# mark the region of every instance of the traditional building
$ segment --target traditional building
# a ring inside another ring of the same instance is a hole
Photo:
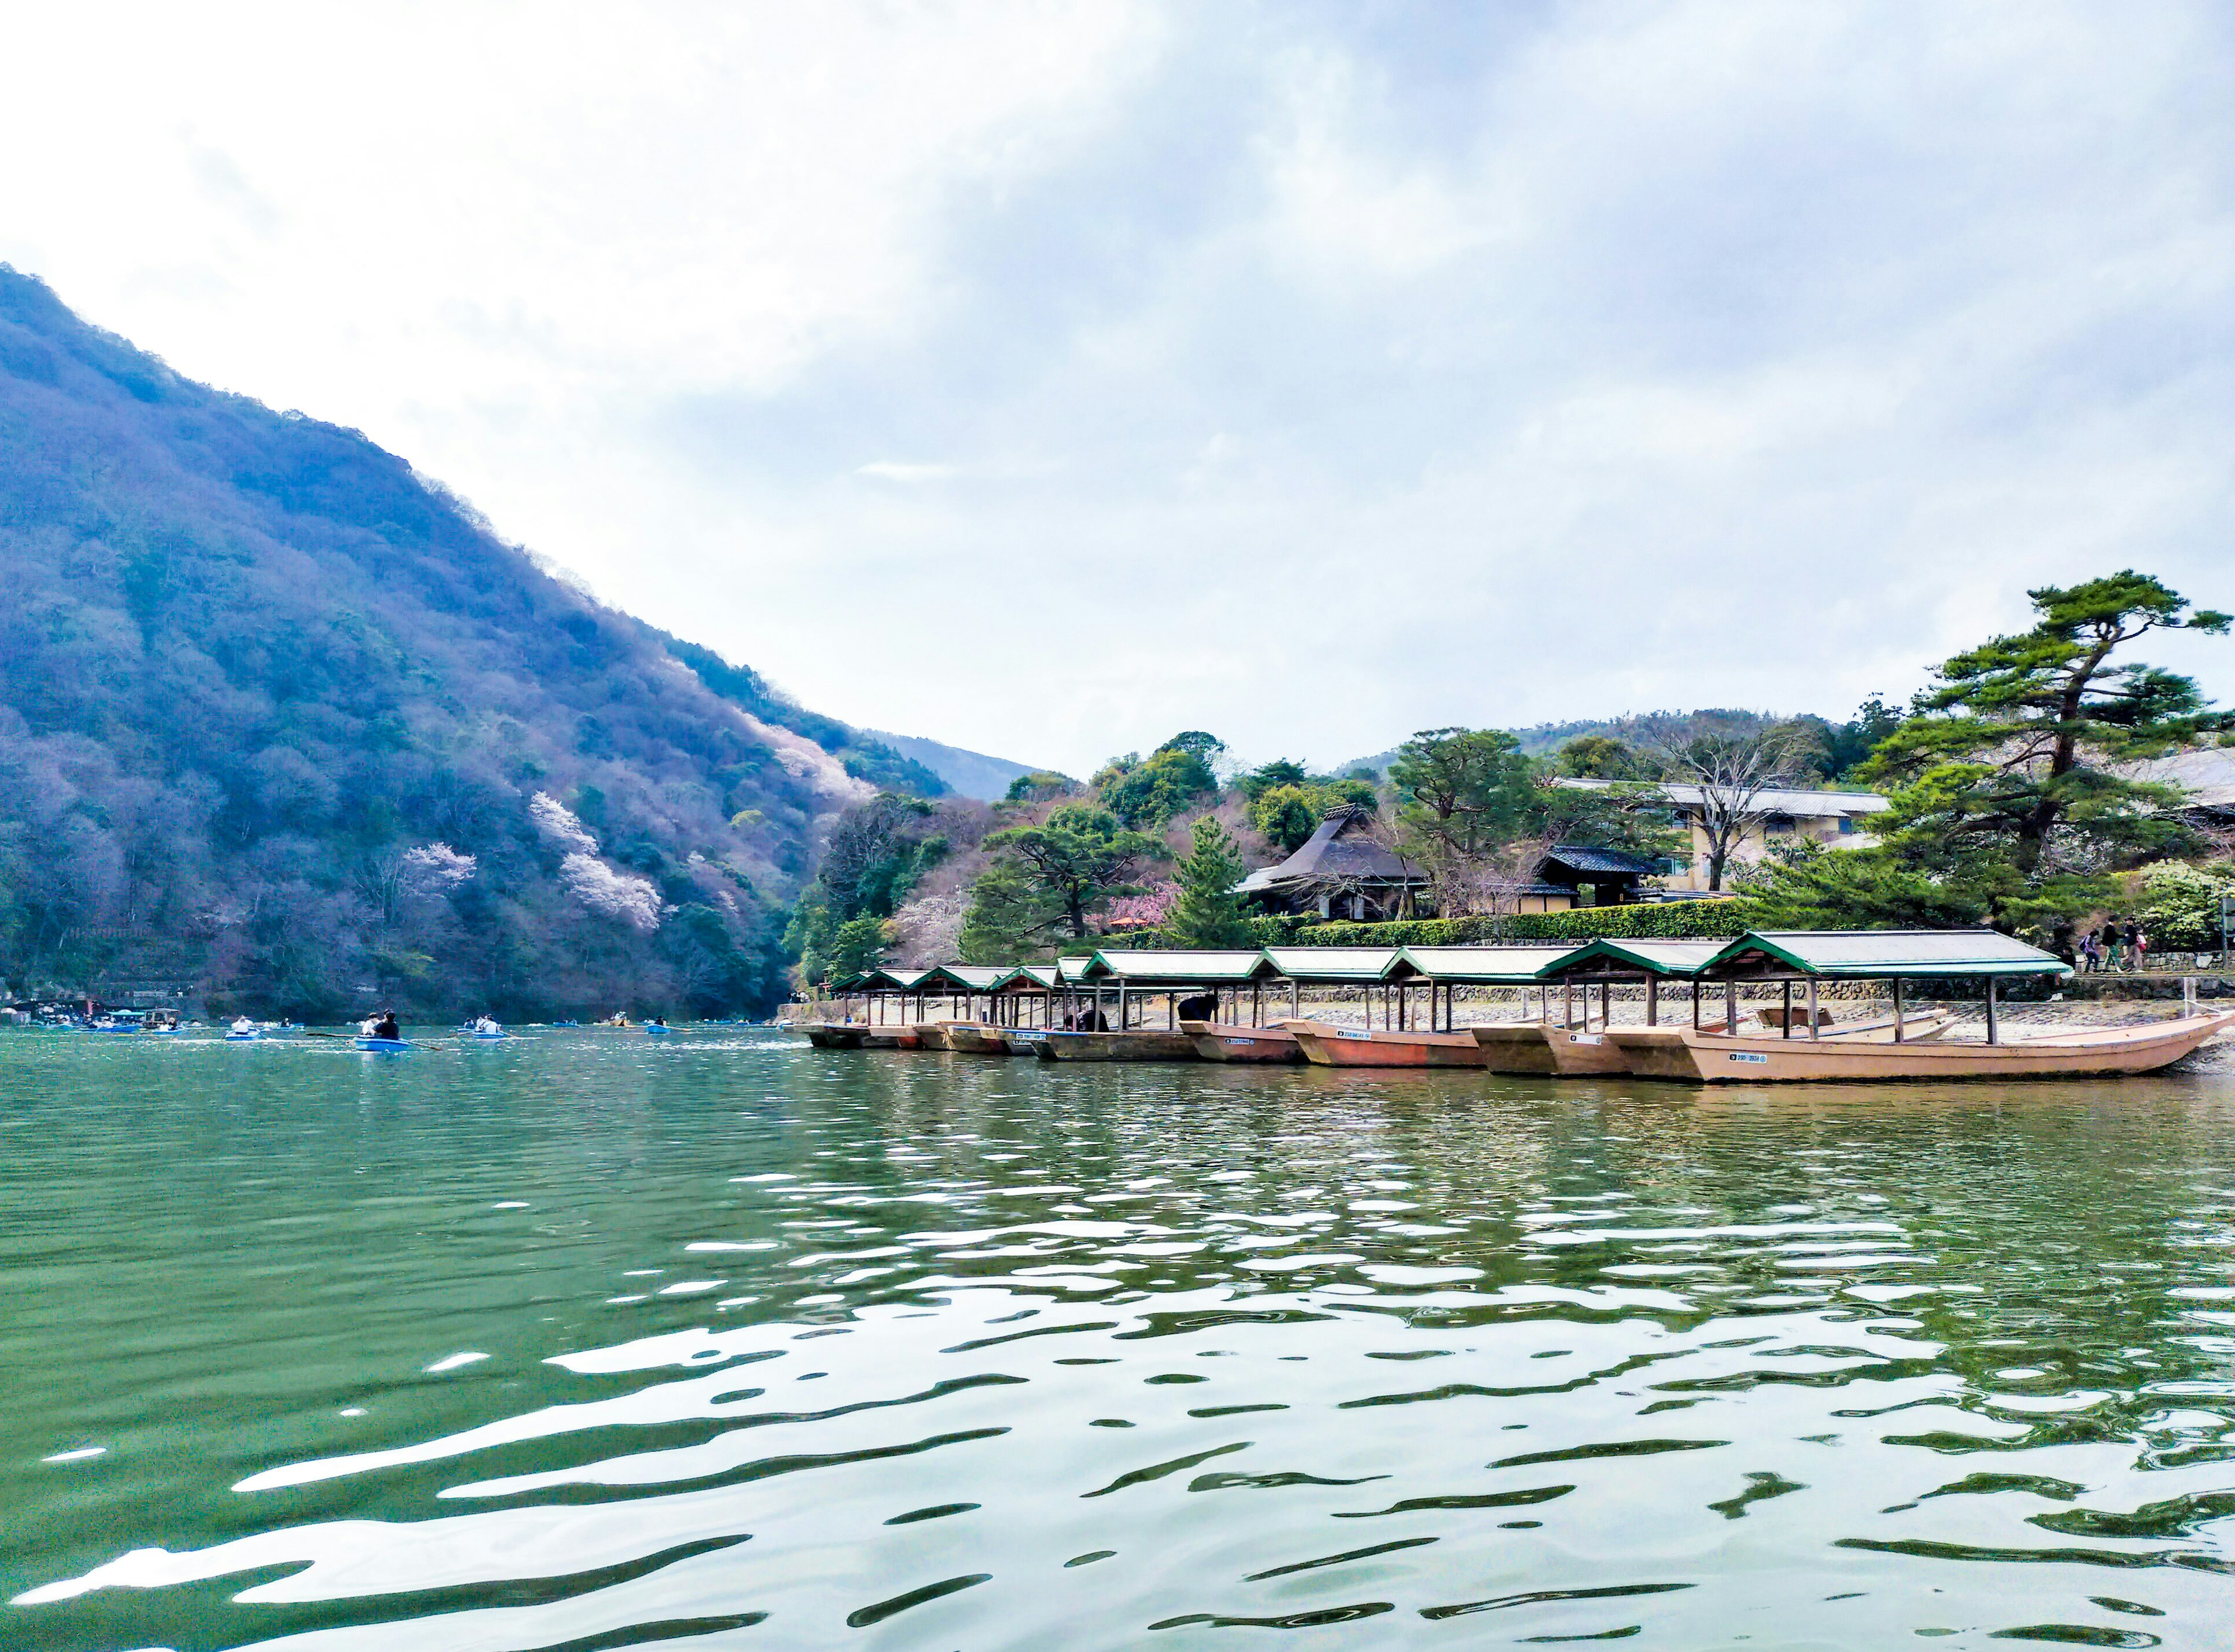
[[[1235,893],[1256,899],[1271,914],[1315,914],[1321,917],[1377,921],[1400,915],[1425,895],[1428,881],[1423,869],[1373,836],[1374,811],[1354,805],[1331,812],[1307,842],[1282,862],[1253,871],[1235,887]]]

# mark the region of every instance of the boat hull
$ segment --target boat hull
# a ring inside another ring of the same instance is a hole
[[[1009,1046],[1001,1031],[984,1024],[950,1024],[947,1033],[948,1047],[955,1052],[993,1056],[1007,1056],[1010,1052]]]
[[[1041,1059],[1059,1061],[1135,1061],[1144,1062],[1196,1061],[1199,1056],[1189,1035],[1177,1031],[1073,1032],[1054,1030],[1032,1041],[1035,1054]]]
[[[1995,1044],[1934,1040],[1914,1042],[1736,1039],[1720,1033],[1681,1031],[1703,1083],[1933,1081],[2104,1077],[2152,1072],[2178,1061],[2235,1022],[2235,1011],[2135,1026],[2069,1032],[2058,1037]]]
[[[917,1028],[920,1048],[927,1051],[952,1051],[949,1034],[953,1024],[947,1022],[921,1023]]]
[[[1604,1029],[1597,1032],[1548,1026],[1541,1029],[1559,1077],[1590,1077],[1626,1074],[1632,1071],[1628,1052]]]
[[[921,1047],[917,1029],[913,1025],[902,1026],[873,1026],[863,1029],[862,1048],[875,1050],[914,1050]]]
[[[353,1041],[359,1051],[373,1053],[399,1053],[410,1051],[413,1046],[407,1040],[392,1039],[358,1037]]]
[[[1547,1076],[1558,1072],[1548,1035],[1556,1029],[1537,1021],[1480,1024],[1467,1029],[1484,1052],[1483,1067],[1496,1073]]]
[[[1199,1059],[1224,1064],[1302,1065],[1307,1058],[1294,1034],[1283,1027],[1262,1027],[1183,1020],[1180,1027],[1194,1046]]]
[[[1481,1069],[1486,1065],[1485,1051],[1471,1031],[1446,1032],[1381,1031],[1339,1027],[1325,1023],[1291,1021],[1285,1024],[1296,1039],[1306,1060],[1314,1065],[1348,1067],[1465,1067]]]
[[[830,1050],[857,1050],[863,1047],[863,1041],[868,1029],[864,1026],[823,1023],[803,1023],[796,1029],[805,1036],[815,1048]]]

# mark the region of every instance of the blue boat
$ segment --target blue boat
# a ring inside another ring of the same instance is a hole
[[[360,1036],[354,1039],[355,1046],[359,1051],[378,1053],[402,1052],[410,1051],[413,1047],[408,1039],[390,1039]]]
[[[661,1037],[669,1035],[671,1029],[665,1025],[647,1025],[642,1030],[646,1036]]]
[[[259,1031],[229,1032],[225,1034],[225,1041],[236,1041],[240,1042],[260,1041],[263,1035]]]

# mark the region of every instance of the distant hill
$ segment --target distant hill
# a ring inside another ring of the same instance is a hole
[[[1032,766],[947,745],[925,738],[871,730],[860,731],[862,735],[927,769],[956,794],[986,802],[1001,799],[1013,780],[1033,770]]]
[[[158,359],[80,321],[41,283],[0,265],[0,980],[15,992],[196,984],[220,1006],[335,1018],[389,1002],[417,1017],[490,1007],[508,1017],[657,1009],[672,1014],[760,1007],[780,995],[782,908],[809,875],[830,816],[880,787],[942,788],[916,761],[773,695],[751,671],[594,603],[500,539],[472,509],[357,433],[185,381]]]
[[[1781,719],[1773,714],[1733,709],[1706,709],[1692,711],[1663,711],[1618,718],[1544,724],[1512,731],[1524,753],[1535,756],[1547,755],[1586,735],[1609,735],[1633,746],[1646,746],[1663,738],[1684,739],[1701,733],[1749,734]],[[1334,772],[1345,773],[1364,766],[1383,776],[1398,754],[1396,747],[1340,764]]]

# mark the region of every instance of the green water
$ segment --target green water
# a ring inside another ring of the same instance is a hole
[[[726,1028],[657,1040],[584,1032],[375,1059],[330,1042],[264,1045],[0,1032],[0,1647],[16,1648],[776,1648],[1455,1647],[1614,1637],[1640,1647],[1881,1648],[1903,1643],[2225,1647],[2235,1594],[2235,1072],[2212,1069],[2099,1086],[1727,1092],[1432,1074],[1065,1066],[958,1057],[823,1052]]]

